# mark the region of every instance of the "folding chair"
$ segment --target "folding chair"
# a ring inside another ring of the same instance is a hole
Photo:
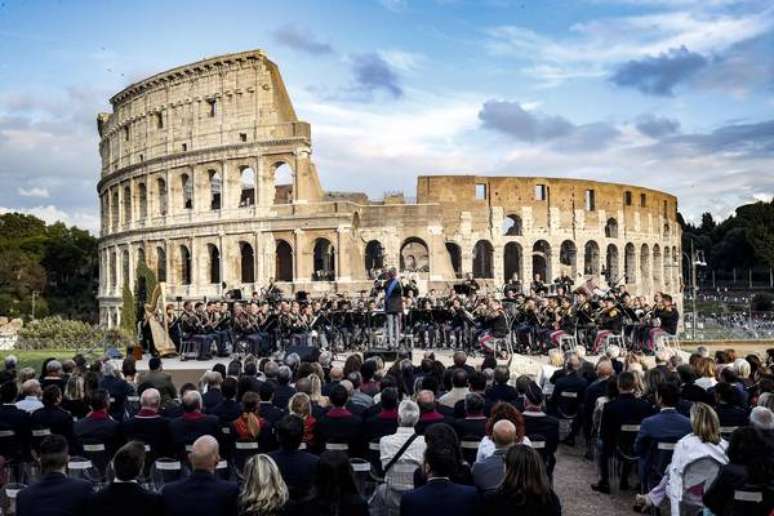
[[[104,480],[106,475],[107,468],[111,458],[106,447],[105,443],[98,442],[82,443],[83,454],[85,458],[89,459],[100,474],[100,480]]]
[[[731,436],[739,427],[737,426],[721,426],[720,429],[720,433],[723,438],[727,440],[729,440]]]
[[[17,483],[7,483],[2,489],[2,494],[1,492],[2,499],[0,503],[3,508],[7,508],[7,514],[12,515],[16,515],[16,500],[18,493],[27,487],[27,484]]]
[[[747,484],[739,488],[734,490],[731,514],[758,515],[763,515],[768,513],[774,505],[774,484],[764,485]]]
[[[350,450],[349,448],[349,444],[347,443],[327,442],[325,445],[325,450],[330,451],[337,451],[342,452],[348,455]]]
[[[368,460],[360,458],[353,458],[349,461],[353,470],[355,482],[359,492],[363,496],[368,500],[370,493],[369,484],[371,484],[371,465]]]
[[[154,491],[160,492],[164,485],[181,479],[185,477],[182,461],[171,458],[158,458],[153,464],[151,471],[151,484]]]
[[[371,465],[371,474],[374,479],[381,481],[384,475],[383,474],[380,452],[380,438],[369,440],[367,457]]]
[[[559,341],[559,347],[562,352],[565,353],[574,351],[577,345],[577,341],[575,337],[571,335],[564,334],[560,336]]]
[[[465,436],[462,440],[460,444],[463,457],[469,465],[473,465],[476,460],[477,454],[480,444],[480,440],[470,436]]]
[[[681,515],[690,516],[699,515],[703,513],[703,495],[717,476],[722,465],[720,462],[711,457],[704,457],[688,463],[683,471],[683,491],[682,498],[679,509]]]
[[[86,480],[96,485],[100,481],[101,475],[97,469],[89,459],[84,457],[75,456],[70,458],[67,465],[67,473],[68,477],[77,479]]]
[[[580,398],[580,393],[572,391],[562,391],[559,396],[559,400],[557,404],[557,409],[559,416],[559,420],[560,440],[564,440],[571,432],[572,424],[578,416],[581,401]]]
[[[234,444],[234,448],[232,458],[232,463],[235,471],[238,478],[242,479],[245,465],[253,456],[259,454],[259,443],[256,441],[236,441]]]
[[[635,466],[638,462],[639,458],[634,450],[634,443],[638,434],[641,426],[633,423],[620,426],[616,441],[616,452],[613,457],[613,467],[611,470],[614,476],[618,475],[619,479],[628,481],[629,471],[624,477],[623,472],[631,465]]]

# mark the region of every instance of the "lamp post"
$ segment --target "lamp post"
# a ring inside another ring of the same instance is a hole
[[[694,237],[689,235],[690,243],[690,257],[687,253],[683,252],[683,256],[687,258],[689,263],[690,269],[692,297],[692,319],[691,338],[694,342],[696,338],[697,314],[696,310],[697,284],[697,266],[706,266],[707,264],[705,260],[703,251],[695,252],[694,241]]]

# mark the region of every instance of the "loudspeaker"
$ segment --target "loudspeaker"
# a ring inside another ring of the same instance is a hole
[[[299,357],[302,362],[315,362],[319,359],[320,353],[319,348],[312,346],[299,345],[297,346],[290,346],[286,348],[285,357],[295,352]]]

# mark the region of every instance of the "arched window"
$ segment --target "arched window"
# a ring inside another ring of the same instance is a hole
[[[475,245],[473,251],[473,266],[472,268],[473,276],[477,278],[493,278],[493,248],[491,243],[486,240],[480,240]]]
[[[166,253],[163,247],[157,247],[156,252],[156,274],[158,282],[167,282],[166,273]]]
[[[653,249],[653,265],[652,269],[653,273],[654,288],[659,288],[662,277],[662,258],[660,248],[658,244],[654,244]]]
[[[283,162],[279,162],[274,165],[274,204],[287,204],[292,203],[293,197],[293,171],[289,165]]]
[[[650,252],[649,248],[647,244],[643,244],[641,247],[640,258],[640,273],[641,281],[646,282],[650,276]]]
[[[158,212],[158,215],[163,216],[167,215],[167,189],[165,180],[159,177],[156,182],[157,186]]]
[[[207,245],[209,260],[209,282],[212,284],[220,284],[220,255],[219,250],[216,246],[212,244]]]
[[[594,241],[588,241],[584,247],[584,275],[598,276],[600,271],[599,266],[600,252],[598,244]]]
[[[147,187],[145,183],[138,183],[139,217],[142,221],[147,217],[148,213],[147,204]]]
[[[456,278],[462,278],[462,264],[461,249],[459,245],[450,241],[445,244],[450,262],[452,270]]]
[[[132,220],[132,196],[130,186],[125,186],[123,192],[124,216],[124,223],[129,224]]]
[[[181,179],[182,208],[188,210],[193,209],[193,186],[192,182],[190,178],[187,174],[181,174]]]
[[[501,227],[502,235],[507,236],[522,236],[522,222],[519,216],[514,214],[510,214],[504,219]]]
[[[574,281],[577,273],[577,248],[574,242],[570,240],[566,240],[561,244],[560,253],[560,261],[562,272],[566,274]]]
[[[613,286],[619,282],[618,249],[614,244],[609,244],[607,248],[606,257],[606,279],[609,286]]]
[[[179,283],[182,285],[191,285],[191,255],[189,250],[186,246],[182,245],[179,248],[179,271],[178,269]]]
[[[375,270],[384,268],[384,249],[381,243],[376,240],[371,240],[366,244],[365,251],[365,269],[370,279],[374,279],[375,274]]]
[[[277,240],[276,244],[275,259],[275,279],[278,281],[282,281],[289,282],[293,281],[293,254],[291,246],[285,240]]]
[[[609,218],[605,226],[605,237],[610,238],[618,238],[618,226],[616,218]]]
[[[220,173],[215,170],[210,170],[208,171],[210,187],[210,210],[220,210],[222,203],[221,197],[222,191],[222,179]]]
[[[324,238],[320,238],[315,241],[313,253],[313,274],[312,279],[315,281],[335,281],[335,251],[333,246],[330,241]]]
[[[625,281],[627,285],[632,285],[636,283],[636,263],[635,248],[632,243],[627,243],[625,247],[624,265],[625,273]]]
[[[666,240],[667,239],[670,237],[670,227],[668,223],[665,223],[663,227],[663,236]]]
[[[254,171],[251,167],[247,167],[241,170],[241,192],[240,196],[239,207],[249,207],[255,205],[256,180],[256,176]]]
[[[240,259],[241,281],[243,283],[253,283],[255,280],[255,259],[253,247],[248,242],[239,242],[240,250]]]
[[[521,245],[515,242],[510,242],[505,245],[503,257],[504,261],[504,281],[508,281],[513,278],[514,274],[518,274],[518,279],[522,280],[522,249]]]
[[[422,239],[416,237],[412,237],[405,240],[401,246],[400,255],[400,270],[407,272],[429,272],[429,253],[427,245]]]
[[[112,194],[111,203],[111,208],[112,230],[117,232],[119,224],[119,215],[120,211],[119,202],[119,194],[117,189],[115,189]]]
[[[533,245],[532,256],[533,276],[543,282],[550,282],[552,277],[551,264],[551,248],[549,243],[544,240],[539,240]]]

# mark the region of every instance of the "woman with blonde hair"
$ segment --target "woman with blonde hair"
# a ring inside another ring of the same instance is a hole
[[[729,444],[721,437],[719,419],[714,409],[705,403],[697,402],[691,406],[690,415],[692,433],[677,441],[671,461],[660,483],[645,495],[637,495],[636,499],[635,510],[642,512],[647,508],[653,506],[658,507],[665,497],[669,497],[672,515],[679,516],[684,487],[683,482],[683,476],[688,465],[697,460],[707,458],[713,459],[721,465],[729,463],[726,453]]]
[[[542,391],[545,396],[549,396],[553,394],[554,385],[550,380],[556,371],[563,368],[564,364],[564,356],[560,349],[556,348],[553,348],[548,351],[549,363],[543,365],[539,371],[535,382],[540,386]]]
[[[314,373],[307,377],[310,383],[310,392],[309,396],[312,404],[325,408],[329,405],[329,401],[327,397],[323,396],[321,392],[322,387],[322,383],[319,376]]]
[[[694,383],[695,385],[700,387],[706,391],[713,387],[717,384],[716,371],[716,365],[714,359],[706,357],[697,360],[696,370],[698,378]]]
[[[275,462],[269,455],[259,454],[250,458],[245,465],[244,474],[244,482],[239,497],[239,516],[271,516],[281,514],[289,498],[288,488],[283,479]]]
[[[312,449],[314,445],[316,419],[312,415],[312,403],[310,398],[306,393],[298,392],[291,397],[288,403],[288,410],[289,414],[299,417],[304,422],[304,427],[303,442],[308,449]]]

